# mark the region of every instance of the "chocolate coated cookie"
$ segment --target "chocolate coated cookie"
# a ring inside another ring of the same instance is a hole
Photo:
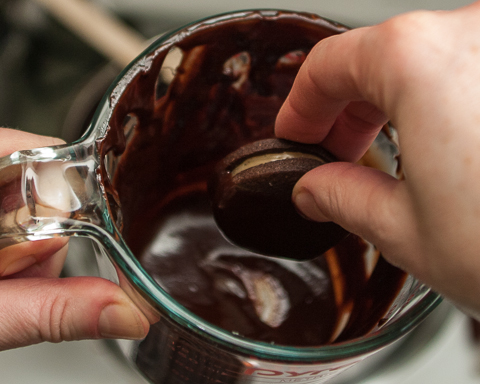
[[[223,159],[217,166],[212,179],[209,184],[209,190],[214,216],[219,228],[226,238],[235,244],[256,253],[272,256],[301,260],[317,257],[336,244],[349,233],[333,222],[321,223],[306,219],[299,214],[292,201],[291,196],[294,185],[309,170],[335,160],[331,154],[317,145],[302,144],[280,139],[266,139],[243,146]]]

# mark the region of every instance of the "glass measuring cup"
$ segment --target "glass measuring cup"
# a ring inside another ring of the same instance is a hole
[[[179,192],[204,188],[211,164],[244,143],[272,135],[272,118],[288,92],[293,77],[309,49],[320,39],[345,31],[345,27],[312,15],[269,10],[240,12],[217,16],[197,22],[162,37],[154,43],[120,75],[104,96],[86,133],[79,141],[68,145],[17,152],[0,160],[0,247],[6,248],[22,242],[61,236],[84,236],[94,239],[98,245],[98,259],[101,275],[119,284],[151,319],[160,319],[144,342],[139,344],[129,343],[127,353],[150,380],[157,383],[266,383],[297,382],[321,383],[401,337],[421,321],[439,302],[439,297],[413,278],[407,277],[398,295],[389,303],[382,320],[366,333],[331,345],[308,347],[285,346],[256,341],[219,328],[192,313],[165,291],[145,270],[137,258],[151,235],[154,225],[155,203],[171,201]],[[384,131],[378,138],[369,156],[382,156],[386,172],[398,172],[397,154],[392,132]]]

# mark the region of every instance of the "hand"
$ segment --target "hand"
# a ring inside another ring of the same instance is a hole
[[[91,277],[59,278],[68,249],[67,239],[62,238],[20,243],[0,250],[0,350],[23,346],[44,341],[55,342],[94,338],[143,338],[148,332],[149,324],[146,318],[121,289],[115,284],[103,279]],[[60,140],[48,137],[44,137],[8,129],[0,129],[0,156],[5,156],[19,149],[28,149],[61,144]]]
[[[289,96],[278,115],[276,126],[276,136],[302,142],[320,143],[345,162],[330,164],[315,169],[299,181],[292,194],[297,207],[307,216],[318,221],[331,220],[374,243],[391,263],[407,271],[476,316],[480,315],[480,25],[480,1],[458,10],[433,12],[419,11],[398,16],[376,26],[356,29],[321,41],[311,52],[301,69]],[[406,179],[399,181],[381,172],[353,164],[364,152],[387,119],[398,129],[400,148]]]

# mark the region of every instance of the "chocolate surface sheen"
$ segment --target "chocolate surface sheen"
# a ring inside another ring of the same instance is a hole
[[[258,141],[242,147],[220,161],[209,184],[209,190],[215,221],[225,237],[234,244],[253,252],[265,255],[300,260],[310,259],[319,256],[344,238],[349,233],[333,222],[315,222],[304,218],[297,211],[291,199],[292,190],[297,181],[308,171],[329,162],[336,161],[332,155],[317,145],[302,144],[273,138]]]
[[[207,191],[207,183],[224,157],[249,143],[273,137],[275,119],[308,52],[321,39],[345,31],[344,27],[325,21],[317,16],[279,11],[251,11],[229,20],[221,17],[214,23],[209,20],[181,31],[181,39],[170,39],[149,58],[149,67],[130,80],[112,114],[108,137],[100,144],[100,152],[104,157],[104,180],[111,178],[111,185],[106,187],[112,213],[118,211],[117,224],[124,239],[147,273],[177,302],[196,316],[239,337],[266,343],[287,346],[309,347],[340,342],[364,335],[385,321],[384,317],[405,281],[405,274],[385,261],[378,250],[352,233],[318,258],[301,262],[263,256],[230,244],[220,233],[214,220]],[[187,326],[176,334],[161,322],[153,324],[146,339],[140,343],[137,364],[153,383],[177,383],[174,372],[188,373],[194,361],[211,372],[213,368],[199,343],[195,353],[184,353],[194,347],[183,335],[192,332]],[[174,70],[164,63],[172,52],[180,52],[181,59]],[[188,382],[199,383],[195,370]],[[164,73],[175,76],[168,81],[164,80]],[[368,165],[378,167],[374,156]],[[225,382],[223,376],[210,382]],[[238,383],[235,378],[227,383]]]

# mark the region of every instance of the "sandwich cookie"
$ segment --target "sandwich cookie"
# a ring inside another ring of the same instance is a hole
[[[296,209],[292,201],[292,191],[296,183],[304,174],[312,169],[336,160],[329,152],[317,145],[305,144],[279,139],[266,139],[246,145],[233,152],[219,162],[209,183],[209,192],[215,220],[219,229],[228,240],[234,244],[253,252],[269,256],[300,260],[312,259],[320,255],[343,239],[349,233],[333,222],[317,222],[304,218]]]

